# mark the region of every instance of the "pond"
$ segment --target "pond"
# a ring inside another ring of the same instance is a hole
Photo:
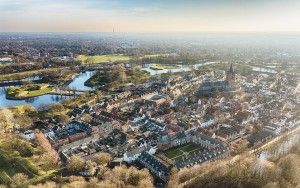
[[[30,99],[22,100],[12,100],[6,99],[5,93],[7,88],[8,87],[0,87],[0,108],[13,107],[13,106],[24,105],[31,105],[36,108],[39,108],[40,106],[50,104],[57,103],[66,99],[74,98],[72,97],[74,96],[69,96],[51,95],[49,94],[31,98]],[[88,91],[94,89],[83,85],[85,84],[83,83],[92,76],[95,72],[96,71],[86,71],[88,72],[83,72],[78,74],[74,79],[67,87],[78,90],[84,91]],[[39,79],[35,77],[31,77],[24,80],[28,80]]]

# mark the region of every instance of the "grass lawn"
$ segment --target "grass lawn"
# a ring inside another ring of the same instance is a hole
[[[77,58],[76,59],[81,61],[84,63],[90,64],[97,63],[113,62],[120,61],[127,61],[133,58],[133,56],[130,56],[122,54],[110,54],[106,55],[96,55],[92,56],[82,55],[77,56]],[[169,54],[154,54],[150,55],[144,55],[141,57],[138,58],[140,59],[149,58],[153,58],[164,57],[169,56]],[[86,59],[91,58],[88,60]]]
[[[171,54],[153,54],[151,55],[145,55],[141,57],[141,59],[146,58],[152,58],[165,57],[169,56]]]
[[[201,147],[194,144],[186,144],[176,147],[168,149],[169,150],[164,151],[164,155],[170,159],[174,159],[182,155],[186,152],[187,153],[189,153],[196,150],[200,150],[201,148]]]
[[[25,86],[18,87],[8,88],[7,93],[7,97],[11,98],[20,99],[28,98],[42,95],[50,93],[53,89],[53,87],[47,84],[37,84],[33,85]]]
[[[114,83],[116,88],[122,85],[130,83],[138,84],[148,80],[151,76],[148,72],[138,70],[140,71],[136,71],[133,73],[128,73],[130,72],[126,71],[126,78],[123,82],[116,77],[112,78],[113,77],[109,78],[109,75],[98,72],[90,78],[85,82],[86,85],[91,87],[107,85],[107,84]]]
[[[150,69],[157,70],[171,69],[175,69],[179,67],[175,65],[166,65],[160,64],[156,64],[152,66],[151,65]]]
[[[197,150],[201,149],[200,148],[199,146],[193,144],[189,144],[187,145],[186,145],[180,148],[181,150],[185,152],[189,152]]]
[[[92,56],[80,55],[76,58],[79,60],[83,62],[84,63],[90,64],[97,63],[113,62],[120,61],[127,61],[131,59],[133,57],[121,54],[111,54],[109,55],[98,55]]]
[[[164,152],[165,156],[169,158],[170,159],[172,159],[180,156],[184,153],[178,148],[172,148]]]

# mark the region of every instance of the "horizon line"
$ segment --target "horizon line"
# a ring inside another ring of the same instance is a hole
[[[138,31],[134,32],[130,31],[120,32],[113,31],[115,32],[109,31],[0,31],[0,33],[41,33],[58,34],[62,33],[79,34],[89,33],[93,34],[100,33],[121,34],[163,34],[172,33],[176,34],[189,33],[208,33],[212,34],[227,33],[246,33],[244,34],[251,33],[260,33],[271,34],[276,33],[280,34],[281,33],[300,34],[300,31],[159,31],[151,32],[153,31],[145,32],[140,32]]]

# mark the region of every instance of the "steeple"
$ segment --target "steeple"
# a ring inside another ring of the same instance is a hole
[[[234,73],[234,71],[233,64],[231,63],[229,71],[230,73]]]
[[[226,74],[226,79],[229,83],[231,87],[234,87],[235,85],[235,79],[236,81],[235,75],[235,73],[232,62],[230,65],[230,67]]]

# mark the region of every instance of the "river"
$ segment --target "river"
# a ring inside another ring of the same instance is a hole
[[[152,75],[154,75],[168,73],[185,72],[193,70],[191,69],[196,69],[202,66],[212,64],[219,63],[217,62],[204,62],[206,63],[202,63],[191,65],[178,65],[178,67],[177,68],[169,69],[158,70],[154,70],[150,68],[152,66],[156,64],[146,64],[144,68],[143,66],[142,70],[149,72]]]
[[[277,71],[270,68],[266,68],[254,66],[251,66],[253,71],[255,71],[263,73],[267,73],[276,74],[277,72]]]
[[[9,107],[21,105],[30,105],[36,108],[38,108],[43,105],[51,104],[59,102],[64,100],[67,99],[73,98],[73,96],[68,96],[52,95],[48,94],[24,100],[12,100],[6,99],[5,93],[7,87],[0,87],[0,108],[4,108]],[[83,72],[78,74],[74,79],[67,87],[74,89],[85,91],[88,91],[94,89],[83,85],[85,84],[83,83],[92,76],[95,72],[96,71],[86,71],[88,72]],[[36,79],[36,77],[32,78],[31,77],[29,78],[24,79],[27,80],[31,80]]]
[[[55,103],[59,102],[65,99],[69,99],[73,97],[68,96],[64,96],[50,95],[49,94],[28,99],[24,100],[12,100],[6,99],[5,93],[6,87],[0,87],[0,108],[4,108],[9,107],[21,105],[31,105],[35,107],[36,108],[38,108],[43,105]],[[171,69],[155,70],[154,70],[150,68],[150,67],[155,64],[148,64],[141,70],[144,70],[148,72],[152,75],[157,75],[157,74],[181,72],[191,71],[192,69],[196,69],[202,66],[212,64],[219,63],[217,62],[204,62],[206,63],[202,63],[191,65],[178,65],[178,68]],[[85,71],[87,72],[82,72],[75,76],[75,77],[71,83],[67,86],[68,88],[73,89],[84,91],[89,91],[94,89],[86,86],[85,87],[84,82],[90,78],[97,71]],[[276,71],[259,67],[253,67],[254,71],[274,73],[276,73]],[[36,80],[40,78],[38,77],[30,77],[28,78],[22,79],[27,81],[30,80]]]

